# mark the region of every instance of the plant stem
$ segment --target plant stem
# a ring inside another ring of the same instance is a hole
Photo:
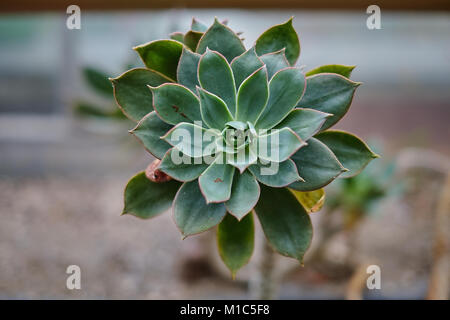
[[[269,300],[274,298],[276,289],[275,268],[275,254],[273,250],[268,243],[266,239],[264,239],[261,249],[261,255],[257,270],[255,276],[250,284],[250,291],[252,298],[256,299],[265,300]]]

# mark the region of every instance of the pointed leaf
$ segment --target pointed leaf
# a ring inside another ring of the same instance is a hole
[[[306,76],[311,76],[315,74],[324,73],[334,73],[339,74],[347,78],[350,78],[350,76],[355,66],[337,65],[324,65],[311,70],[306,73]]]
[[[170,37],[170,39],[175,40],[182,43],[184,42],[184,34],[181,32],[174,32],[169,35]]]
[[[285,118],[295,107],[303,95],[305,87],[305,77],[299,68],[287,68],[279,71],[273,76],[269,83],[269,99],[265,108],[255,126],[262,129],[269,129],[273,127]]]
[[[361,84],[352,81],[340,75],[336,74],[327,73],[325,74],[318,74],[307,78],[307,88],[303,97],[300,101],[297,106],[303,108],[311,108],[334,115],[327,119],[322,127],[322,131],[327,129],[339,121],[345,114],[348,110],[352,101],[356,88]]]
[[[203,35],[203,34],[204,33],[191,30],[184,35],[184,37],[183,41],[186,46],[194,52],[195,52],[199,41]]]
[[[230,200],[224,203],[228,211],[240,221],[245,215],[251,211],[258,201],[260,193],[260,189],[259,185],[254,176],[247,171],[244,171],[242,174],[237,171],[235,171],[232,187],[231,195]]]
[[[110,79],[113,85],[115,100],[125,115],[129,118],[135,121],[138,121],[153,110],[152,94],[147,85],[158,86],[164,83],[171,82],[168,78],[154,71],[142,68],[136,68],[128,71],[116,78]]]
[[[241,85],[238,91],[237,98],[236,119],[244,122],[248,121],[254,123],[262,112],[268,100],[268,79],[266,67],[262,67],[249,76]]]
[[[207,25],[206,25],[203,23],[194,18],[192,20],[191,26],[191,30],[194,31],[200,32],[204,32],[208,29]]]
[[[291,190],[291,191],[302,205],[307,212],[309,213],[313,213],[318,211],[323,207],[325,200],[325,192],[323,188],[320,189],[312,191],[303,192],[295,190]]]
[[[176,194],[173,205],[174,220],[184,237],[203,232],[215,226],[221,222],[227,212],[224,204],[207,204],[201,192],[197,181],[191,181],[183,184]]]
[[[199,87],[197,87],[198,96],[200,97],[200,106],[201,116],[204,122],[208,127],[217,129],[222,130],[227,122],[231,121],[233,118],[225,103],[222,99],[215,95]]]
[[[251,257],[254,247],[254,227],[253,216],[250,214],[240,221],[239,221],[228,213],[219,225],[217,231],[217,240],[219,253],[226,266],[230,269],[233,279],[237,271],[242,267],[247,264]]]
[[[84,78],[91,87],[99,93],[107,97],[111,97],[113,93],[113,89],[109,80],[109,76],[103,72],[99,70],[92,68],[88,67],[82,69]]]
[[[198,76],[199,82],[202,88],[218,96],[225,102],[232,115],[235,115],[236,105],[236,90],[232,71],[226,59],[218,52],[208,50],[200,59],[198,71]]]
[[[181,122],[188,122],[201,121],[200,107],[198,98],[187,88],[178,84],[169,83],[156,87],[149,87],[153,95],[153,105],[159,117],[167,123],[175,125]]]
[[[157,113],[153,111],[143,118],[131,132],[135,136],[139,139],[147,150],[158,159],[161,159],[164,155],[171,147],[168,143],[160,138],[163,135],[172,128],[172,126],[162,121],[156,114]]]
[[[182,52],[183,44],[174,40],[157,40],[132,48],[137,51],[145,65],[146,66],[151,69],[159,72],[175,81],[176,79],[176,73],[178,62]]]
[[[217,132],[210,129],[208,130],[195,124],[189,123],[180,123],[174,127],[163,136],[161,138],[168,142],[171,145],[188,156],[196,158],[213,154],[216,152],[216,146],[215,139],[221,139],[220,132]]]
[[[236,151],[232,152],[228,152],[226,155],[227,159],[227,163],[235,167],[242,173],[247,168],[251,165],[257,162],[257,151],[255,147],[249,145]]]
[[[367,165],[370,161],[379,156],[372,152],[365,142],[364,142],[356,136],[343,131],[331,130],[320,133],[315,137],[328,146],[336,156],[345,168],[349,169],[349,171],[342,174],[342,177],[346,178],[354,176],[361,172]]]
[[[264,54],[278,51],[286,47],[286,57],[292,67],[298,59],[300,52],[300,45],[298,36],[295,30],[292,25],[292,18],[286,22],[282,24],[273,26],[262,34],[256,41],[256,51],[259,56]]]
[[[260,57],[260,58],[267,67],[268,74],[268,78],[271,79],[275,73],[282,69],[289,67],[289,63],[285,55],[285,48],[282,49],[278,51],[265,54],[261,56]]]
[[[205,171],[208,166],[203,160],[202,158],[198,159],[192,158],[185,155],[177,149],[173,148],[166,153],[158,167],[159,170],[165,173],[171,177],[176,180],[185,182],[187,181],[191,181],[199,177],[201,173]]]
[[[286,127],[290,128],[305,141],[306,141],[313,136],[319,131],[326,119],[333,115],[326,113],[322,112],[312,109],[307,109],[297,108],[290,112],[290,114],[282,121],[275,127],[280,129]]]
[[[282,162],[286,160],[292,156],[297,150],[307,144],[289,128],[284,128],[282,129],[276,129],[272,130],[269,134],[258,136],[257,140],[258,146],[258,158],[268,161],[275,162]]]
[[[233,58],[242,54],[246,50],[240,38],[229,28],[220,22],[216,19],[211,27],[208,29],[200,40],[197,47],[197,52],[201,54],[205,52],[207,48],[217,51],[224,55],[229,62],[231,62]]]
[[[256,54],[255,48],[253,47],[247,51],[232,60],[231,66],[235,80],[236,88],[238,88],[245,79],[257,70],[263,66],[263,64]]]
[[[302,179],[297,172],[297,168],[294,162],[290,159],[279,163],[277,162],[273,162],[265,164],[259,162],[256,164],[249,167],[250,172],[262,183],[268,186],[280,188],[281,187],[285,187],[297,181],[301,181]]]
[[[266,237],[269,242],[280,254],[297,259],[302,263],[304,255],[311,243],[312,237],[312,225],[309,216],[305,210],[299,203],[293,194],[287,188],[272,188],[261,185],[261,193],[260,200],[256,206],[255,209]]]
[[[325,144],[314,138],[308,140],[308,145],[297,151],[291,158],[295,163],[297,167],[299,175],[306,181],[302,182],[296,182],[288,187],[301,191],[312,191],[324,187],[346,170],[331,151]]]
[[[172,180],[164,183],[156,183],[151,181],[146,177],[143,171],[132,178],[128,183],[125,189],[124,196],[124,205],[123,214],[130,214],[140,218],[147,219],[155,216],[164,212],[170,208],[173,200],[177,191],[181,185],[181,183]]]
[[[199,182],[200,188],[208,204],[209,203],[217,203],[226,201],[230,199],[232,182],[235,169],[234,167],[224,163],[219,158],[214,162],[201,174],[199,178]]]
[[[192,52],[184,48],[178,65],[177,71],[177,75],[178,83],[185,86],[190,89],[194,93],[196,93],[196,88],[199,84],[197,75],[198,67],[199,62],[201,55]]]

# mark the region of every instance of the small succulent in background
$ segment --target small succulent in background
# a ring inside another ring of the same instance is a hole
[[[139,123],[131,131],[157,159],[146,172],[139,173],[129,181],[125,190],[125,205],[123,213],[149,219],[172,207],[175,222],[184,237],[202,232],[217,226],[217,238],[220,256],[233,274],[250,260],[254,244],[254,212],[259,219],[267,239],[274,249],[281,254],[301,261],[312,240],[312,226],[308,213],[317,210],[324,201],[322,188],[338,177],[351,177],[356,175],[376,156],[362,140],[350,133],[329,129],[341,119],[349,109],[355,91],[359,84],[348,79],[354,67],[335,65],[323,66],[305,73],[295,65],[300,53],[300,44],[291,19],[264,32],[250,49],[245,49],[241,37],[216,19],[210,28],[193,19],[191,30],[184,34],[178,32],[171,35],[171,39],[154,41],[135,47],[146,67],[132,69],[112,80],[116,101],[126,116]]]

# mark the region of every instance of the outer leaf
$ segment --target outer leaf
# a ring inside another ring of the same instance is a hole
[[[286,127],[290,128],[305,141],[306,141],[317,133],[320,129],[328,117],[333,115],[312,109],[307,109],[297,108],[290,112],[290,114],[282,121],[275,127],[280,129]]]
[[[315,74],[324,73],[334,73],[339,74],[347,78],[350,78],[350,76],[353,70],[356,66],[352,66],[340,65],[333,64],[335,65],[327,65],[321,66],[311,70],[306,73],[306,76],[311,76]]]
[[[272,130],[268,135],[262,135],[258,137],[258,157],[264,160],[274,162],[282,162],[286,160],[292,156],[299,148],[306,145],[306,143],[300,139],[300,137],[293,132],[290,128],[282,128],[284,129],[279,129]]]
[[[205,32],[208,28],[205,24],[201,22],[194,18],[192,20],[191,26],[191,30],[199,32]]]
[[[308,213],[313,213],[318,211],[323,207],[325,200],[325,192],[323,188],[320,189],[312,191],[304,192],[293,190],[291,190],[297,199]]]
[[[169,35],[170,37],[170,39],[178,41],[182,43],[184,42],[184,34],[181,32],[174,32]]]
[[[184,35],[183,43],[188,47],[188,48],[195,52],[199,41],[203,35],[203,34],[204,33],[191,30]]]
[[[281,121],[292,111],[303,95],[305,87],[305,77],[299,68],[287,68],[279,71],[273,76],[269,83],[269,100],[263,112],[257,122],[255,126],[262,129],[269,129],[273,127]]]
[[[275,250],[281,254],[298,260],[303,264],[303,257],[310,245],[313,231],[311,222],[308,214],[298,202],[294,195],[287,188],[272,188],[261,186],[262,190],[260,200],[256,206],[255,209],[260,221],[266,237]]]
[[[153,95],[153,105],[159,117],[167,123],[175,125],[181,122],[188,122],[201,121],[200,107],[198,98],[187,88],[178,84],[169,83],[156,87],[149,87]]]
[[[114,95],[117,103],[125,115],[129,118],[135,121],[138,121],[153,110],[152,103],[152,94],[146,85],[157,86],[171,81],[166,77],[154,71],[142,68],[136,68],[128,71],[116,78],[110,79],[114,88]]]
[[[262,112],[268,101],[268,79],[266,67],[262,67],[249,76],[241,85],[237,94],[237,98],[236,119],[244,122],[248,121],[254,123]]]
[[[101,71],[96,69],[87,67],[83,69],[83,75],[88,84],[97,92],[107,97],[111,97],[112,93],[113,93],[113,89],[109,80],[109,76]]]
[[[327,119],[322,128],[322,130],[326,130],[340,120],[348,110],[352,101],[356,88],[361,84],[352,81],[338,74],[322,73],[307,78],[307,89],[303,97],[298,104],[298,107],[315,109],[327,113],[333,114],[333,116]]]
[[[254,46],[239,56],[233,59],[231,63],[231,67],[234,75],[236,87],[237,89],[245,79],[253,73],[264,65],[263,63],[257,55]]]
[[[215,19],[213,25],[208,29],[200,40],[197,47],[197,52],[201,54],[205,52],[207,48],[217,51],[224,55],[229,62],[231,62],[233,58],[242,54],[246,50],[240,38],[229,28]]]
[[[202,88],[220,97],[226,104],[232,115],[235,115],[236,105],[236,90],[232,71],[227,61],[220,53],[208,50],[201,58],[199,63],[198,74],[199,82]]]
[[[201,191],[205,198],[207,203],[217,203],[226,201],[230,199],[232,185],[234,172],[234,167],[224,163],[219,163],[219,158],[214,162],[200,175],[199,180],[198,178]]]
[[[297,168],[294,162],[290,159],[279,163],[278,162],[263,164],[260,162],[256,164],[249,167],[250,172],[262,183],[268,186],[280,188],[281,187],[285,187],[297,181],[303,181],[303,179],[298,175]]]
[[[162,121],[156,114],[157,113],[153,111],[143,118],[137,125],[134,129],[129,132],[134,135],[139,139],[147,150],[157,158],[160,160],[171,146],[166,142],[160,138],[163,135],[173,127]]]
[[[163,136],[161,138],[189,157],[199,157],[206,156],[216,153],[216,147],[215,139],[220,138],[219,133],[212,130],[208,130],[195,124],[187,123],[180,123],[174,127]]]
[[[137,51],[146,66],[151,69],[159,72],[173,80],[176,80],[176,73],[178,62],[182,52],[183,44],[174,40],[157,40],[132,48]]]
[[[181,184],[176,181],[170,181],[162,183],[156,183],[151,181],[146,177],[143,171],[132,178],[128,183],[125,189],[124,196],[124,205],[123,214],[130,214],[140,218],[147,219],[162,213],[169,209],[171,205],[175,195]]]
[[[198,159],[191,158],[185,155],[176,149],[174,147],[166,153],[158,167],[158,169],[165,173],[174,179],[185,182],[186,181],[191,181],[199,177],[201,173],[205,171],[208,166],[203,160],[202,158]]]
[[[230,200],[228,200],[225,204],[227,211],[240,220],[251,211],[258,201],[260,193],[260,189],[259,185],[254,176],[247,171],[245,171],[241,174],[237,170],[234,175]]]
[[[201,55],[192,52],[184,48],[178,65],[177,72],[177,78],[179,83],[185,86],[190,89],[194,93],[196,93],[196,88],[199,84],[197,75],[198,67],[199,62]]]
[[[233,120],[233,118],[224,101],[217,96],[197,86],[197,92],[200,99],[200,104],[201,116],[204,122],[208,127],[218,129],[220,130],[224,128],[226,123]]]
[[[260,58],[264,63],[267,67],[268,74],[268,78],[271,79],[274,74],[280,70],[289,67],[289,63],[285,55],[285,48],[282,49],[278,51],[265,54],[260,57]]]
[[[226,214],[226,210],[224,204],[207,204],[199,188],[197,181],[185,182],[176,194],[173,204],[174,219],[176,224],[184,237],[195,234],[200,233],[209,229],[220,223]]]
[[[239,221],[231,215],[227,215],[219,225],[217,232],[217,240],[219,253],[226,266],[230,269],[233,279],[237,271],[242,267],[247,264],[251,257],[254,247],[254,227],[253,216],[249,213],[243,220]]]
[[[286,22],[282,24],[273,26],[262,34],[256,41],[256,51],[259,56],[264,54],[278,51],[286,47],[286,57],[289,62],[291,66],[295,64],[300,54],[300,45],[298,36],[295,30],[292,25],[292,18]]]
[[[343,131],[330,130],[321,133],[316,137],[329,147],[333,152],[345,168],[349,169],[349,171],[342,174],[342,177],[348,178],[356,175],[364,169],[370,161],[379,156],[371,151],[367,144],[354,135]]]
[[[297,151],[291,158],[296,164],[299,174],[304,178],[305,182],[296,182],[288,187],[301,191],[310,191],[319,189],[327,185],[343,172],[348,171],[342,165],[330,149],[325,144],[314,138],[308,139],[308,145]]]

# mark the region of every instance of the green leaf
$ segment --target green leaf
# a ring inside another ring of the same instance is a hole
[[[179,229],[184,237],[203,232],[215,226],[221,222],[226,213],[226,209],[223,203],[217,204],[207,204],[201,192],[197,181],[191,181],[183,184],[176,194],[173,205],[174,220]]]
[[[255,209],[262,226],[265,235],[269,242],[280,254],[297,259],[302,263],[304,255],[311,243],[313,230],[311,222],[308,214],[289,190],[285,188],[273,188],[261,186],[261,194],[260,199]]]
[[[242,267],[247,264],[251,257],[254,247],[254,227],[253,216],[250,214],[240,221],[228,214],[219,225],[217,231],[217,240],[219,253],[224,263],[230,270],[232,274],[232,278],[234,279],[236,272]]]
[[[189,50],[184,48],[178,65],[177,74],[177,78],[179,83],[185,86],[190,89],[194,93],[196,93],[196,86],[199,85],[197,73],[198,69],[198,66],[201,55],[194,53]]]
[[[132,48],[137,51],[145,65],[146,66],[151,69],[159,72],[173,80],[176,81],[176,75],[177,67],[183,48],[183,44],[174,40],[157,40]]]
[[[198,71],[198,76],[199,82],[202,88],[220,97],[226,104],[232,115],[235,115],[236,105],[236,90],[232,71],[226,59],[218,52],[207,50],[200,59]]]
[[[275,127],[279,129],[286,127],[290,128],[305,141],[306,141],[317,133],[320,129],[328,117],[333,115],[312,109],[297,108],[290,112],[288,116],[281,122]]]
[[[251,145],[252,146],[248,145],[245,147],[240,149],[235,152],[228,153],[226,154],[227,158],[227,163],[235,167],[242,173],[248,167],[254,163],[256,163],[258,158],[257,157],[257,152],[256,148]]]
[[[211,164],[199,177],[199,183],[201,191],[205,198],[207,203],[217,203],[226,201],[230,199],[232,182],[235,169],[231,166],[225,163],[218,158],[218,159]]]
[[[302,205],[307,212],[309,213],[313,213],[319,211],[323,206],[325,202],[325,192],[323,188],[320,189],[312,191],[303,192],[295,190],[291,190],[291,191]]]
[[[152,94],[147,85],[156,86],[172,81],[166,77],[154,71],[142,68],[136,68],[128,71],[116,78],[109,80],[113,83],[115,99],[119,107],[127,117],[134,121],[138,121],[153,110]]]
[[[199,177],[201,173],[205,171],[208,166],[203,160],[202,158],[197,159],[189,157],[185,155],[177,149],[173,148],[166,153],[158,167],[159,170],[165,173],[174,179],[185,182],[187,181],[191,181]]]
[[[321,73],[333,73],[341,75],[347,78],[350,78],[350,76],[353,70],[356,66],[352,66],[340,65],[333,64],[335,65],[327,65],[321,66],[311,70],[306,73],[306,76],[310,76]]]
[[[287,116],[295,107],[303,95],[305,88],[305,77],[299,68],[287,68],[279,71],[273,76],[269,83],[269,99],[265,108],[258,120],[255,126],[262,129],[269,129],[275,126]]]
[[[296,107],[315,109],[327,113],[333,114],[333,116],[327,119],[321,130],[326,130],[340,120],[348,110],[352,101],[356,88],[361,84],[352,81],[340,75],[328,73],[326,74],[318,74],[307,78],[306,92]]]
[[[295,162],[298,172],[305,182],[296,182],[288,187],[301,191],[310,191],[322,188],[332,181],[343,172],[347,170],[342,165],[330,149],[325,144],[314,138],[310,138],[307,143],[309,144],[298,151],[290,158]]]
[[[178,41],[182,43],[184,43],[184,34],[181,32],[174,32],[169,35],[170,37],[170,39]]]
[[[331,130],[320,133],[315,137],[329,147],[345,168],[349,169],[349,171],[342,174],[342,177],[346,178],[355,176],[363,170],[372,159],[380,157],[378,155],[372,152],[365,142],[364,142],[356,136],[343,131]]]
[[[213,25],[208,29],[200,40],[197,47],[197,53],[203,54],[206,50],[208,48],[219,52],[230,62],[237,56],[241,55],[245,50],[245,48],[240,38],[229,28],[215,19]]]
[[[165,136],[160,137],[176,148],[187,156],[196,158],[213,154],[216,152],[216,146],[215,139],[221,139],[220,133],[210,129],[208,130],[195,124],[189,123],[179,123],[164,135]]]
[[[286,160],[292,156],[297,150],[307,144],[301,140],[299,136],[293,132],[290,128],[284,128],[282,129],[277,129],[271,130],[270,134],[262,135],[258,136],[257,140],[258,146],[258,157],[264,160],[274,162],[282,162]]]
[[[285,187],[297,181],[302,181],[302,178],[298,174],[297,168],[294,162],[290,159],[279,163],[277,162],[273,162],[264,164],[260,162],[256,164],[249,167],[250,172],[258,179],[258,181],[268,186],[280,188],[281,187]]]
[[[172,126],[162,121],[156,114],[157,113],[153,111],[143,118],[137,125],[134,129],[129,132],[131,133],[139,139],[147,150],[158,159],[161,159],[167,151],[171,146],[166,142],[160,138],[163,135],[172,128]]]
[[[286,22],[282,24],[273,26],[263,33],[256,41],[256,51],[259,56],[269,53],[278,51],[284,48],[286,49],[286,57],[289,62],[291,66],[295,64],[300,54],[300,45],[298,36],[295,30],[292,25],[292,18]]]
[[[235,171],[234,177],[232,185],[231,196],[229,200],[225,204],[227,211],[239,220],[240,220],[251,211],[256,204],[259,198],[260,193],[260,189],[259,185],[254,176],[247,171],[244,171],[242,174],[237,171]]]
[[[201,121],[200,107],[198,98],[187,88],[181,85],[172,83],[168,83],[157,87],[149,87],[153,95],[153,105],[159,117],[167,123],[175,125],[181,122],[188,122]]]
[[[84,78],[91,87],[99,93],[107,97],[112,97],[113,89],[109,80],[109,76],[105,73],[99,70],[92,68],[87,67],[82,70]]]
[[[194,18],[192,20],[191,26],[191,30],[194,31],[200,32],[204,32],[208,29],[207,25],[206,25],[203,23]]]
[[[268,74],[268,78],[271,79],[275,73],[282,69],[289,67],[289,63],[285,55],[285,48],[282,49],[278,51],[265,54],[259,57],[267,67]]]
[[[236,88],[238,88],[245,79],[257,70],[263,66],[263,64],[256,54],[255,48],[253,47],[247,51],[233,59],[230,65],[232,69],[235,80]]]
[[[252,74],[246,79],[242,83],[238,91],[237,96],[236,119],[244,122],[248,121],[254,123],[264,109],[267,103],[269,94],[268,89],[268,77],[266,68],[263,66]]]
[[[225,103],[222,99],[215,95],[199,87],[197,87],[198,96],[200,97],[200,106],[201,116],[205,124],[210,128],[214,128],[220,130],[224,128],[226,123],[232,120],[233,118]]]
[[[83,117],[89,117],[101,119],[110,119],[121,120],[126,119],[121,110],[120,110],[114,106],[112,110],[107,109],[103,107],[92,105],[94,104],[83,102],[77,102],[74,107],[74,110],[77,115]]]
[[[184,36],[184,37],[183,41],[186,46],[194,52],[195,52],[199,41],[203,35],[203,34],[204,33],[195,31],[189,30]]]
[[[172,180],[167,182],[161,183],[152,182],[146,177],[143,171],[132,178],[128,183],[125,189],[124,196],[124,205],[123,214],[130,214],[140,218],[147,219],[155,216],[164,212],[170,208],[175,195],[181,184],[179,182]]]

